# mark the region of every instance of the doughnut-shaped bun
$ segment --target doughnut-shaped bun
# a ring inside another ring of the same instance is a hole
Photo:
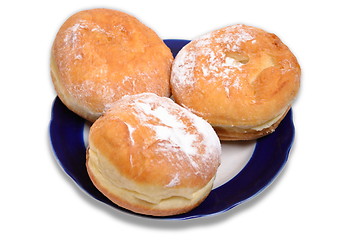
[[[211,190],[217,169],[220,163],[221,148],[219,139],[210,124],[201,118],[175,103],[171,99],[150,93],[143,93],[138,95],[126,96],[118,101],[102,116],[94,122],[90,129],[86,164],[89,176],[94,184],[105,196],[118,205],[131,211],[147,215],[162,216],[180,214],[188,211],[200,204],[207,196]]]
[[[221,140],[242,140],[255,139],[274,131],[288,111],[299,89],[301,72],[300,67],[295,57],[288,48],[277,36],[260,29],[244,25],[233,25],[209,33],[187,44],[177,55],[173,63],[171,77],[171,85],[173,96],[176,102],[207,120],[214,128]]]
[[[143,24],[134,17],[119,11],[107,9],[92,9],[79,12],[67,19],[58,32],[52,47],[51,56],[51,74],[54,86],[60,99],[68,108],[89,121],[95,121],[111,104],[125,95],[130,95],[145,92],[152,92],[160,96],[170,96],[169,82],[171,66],[173,59],[171,51],[158,36],[155,32]]]

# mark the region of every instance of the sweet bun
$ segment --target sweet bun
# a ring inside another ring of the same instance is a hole
[[[211,191],[216,172],[220,162],[221,149],[219,140],[211,125],[201,118],[175,103],[171,99],[150,93],[143,93],[136,95],[126,96],[119,100],[98,119],[94,123],[90,129],[86,164],[88,173],[95,186],[108,198],[116,204],[131,211],[147,215],[162,216],[173,215],[187,212],[201,203]]]
[[[126,95],[130,95],[145,92],[152,92],[160,96],[170,96],[169,82],[171,66],[173,58],[170,50],[152,29],[147,27],[134,17],[119,11],[107,9],[92,9],[79,12],[71,16],[61,27],[57,34],[51,50],[51,74],[54,86],[60,99],[68,108],[89,121],[94,121],[115,101]]]
[[[244,25],[233,25],[213,31],[187,44],[177,55],[173,63],[171,75],[171,89],[175,101],[208,121],[214,128],[221,140],[244,140],[255,139],[270,133],[277,127],[288,111],[299,89],[301,70],[296,58],[288,48],[277,36],[260,29]]]

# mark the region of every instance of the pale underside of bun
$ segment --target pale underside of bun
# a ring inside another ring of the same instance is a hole
[[[229,141],[248,140],[254,140],[267,135],[275,131],[275,130],[279,125],[281,122],[285,117],[290,108],[289,106],[286,111],[282,114],[281,114],[272,121],[268,122],[272,122],[268,125],[265,124],[260,126],[254,126],[249,128],[243,127],[242,128],[238,127],[226,126],[214,125],[213,127],[220,139],[221,140]]]
[[[113,181],[103,175],[104,170],[100,170],[100,161],[103,165],[107,164],[107,160],[99,153],[88,148],[87,151],[87,160],[86,165],[89,176],[96,188],[114,203],[121,207],[134,212],[146,215],[159,216],[165,216],[181,214],[189,211],[196,207],[207,197],[213,186],[214,176],[203,188],[195,190],[191,195],[191,189],[185,188],[178,190],[173,188],[171,192],[166,190],[161,186],[149,186],[138,184],[133,181],[128,179],[120,174],[112,165],[105,166],[112,172],[112,177]]]

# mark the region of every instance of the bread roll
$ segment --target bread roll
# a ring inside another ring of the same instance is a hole
[[[87,151],[87,169],[90,177],[95,186],[107,197],[117,205],[137,213],[156,216],[165,216],[183,213],[193,209],[203,201],[211,191],[216,172],[220,162],[221,148],[219,139],[210,124],[185,109],[174,103],[171,99],[150,93],[144,93],[136,95],[127,96],[118,101],[102,116],[91,126],[89,137],[89,147]]]
[[[285,44],[275,35],[258,28],[244,25],[234,25],[213,31],[187,44],[177,55],[173,63],[171,77],[171,86],[174,99],[179,104],[205,119],[212,125],[222,140],[246,140],[255,139],[268,134],[275,130],[290,108],[292,103],[296,96],[299,88],[301,71],[296,58]]]
[[[67,19],[58,32],[52,47],[51,56],[51,74],[54,86],[60,99],[68,108],[87,120],[93,122],[115,101],[126,95],[130,95],[145,92],[152,92],[160,96],[170,96],[169,81],[172,62],[173,58],[170,50],[153,30],[147,27],[134,17],[119,11],[108,9],[92,9],[79,12]]]

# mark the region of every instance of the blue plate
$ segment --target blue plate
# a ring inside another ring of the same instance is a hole
[[[221,186],[213,190],[201,205],[187,213],[179,215],[164,217],[153,217],[151,218],[172,219],[186,219],[202,217],[224,212],[250,199],[262,191],[273,182],[276,177],[281,171],[287,161],[294,137],[294,127],[292,117],[292,110],[290,110],[275,132],[256,141],[255,149],[250,159],[244,168],[233,178]],[[83,136],[84,132],[85,120],[75,114],[65,107],[57,96],[53,104],[50,126],[50,133],[51,143],[57,159],[59,163],[67,174],[72,178],[77,185],[89,194],[96,199],[117,209],[133,214],[135,214],[114,204],[100,192],[96,188],[92,183],[87,173],[85,164],[86,154],[86,150]],[[189,42],[188,40],[180,40],[170,39],[164,41],[175,57],[181,48]]]

